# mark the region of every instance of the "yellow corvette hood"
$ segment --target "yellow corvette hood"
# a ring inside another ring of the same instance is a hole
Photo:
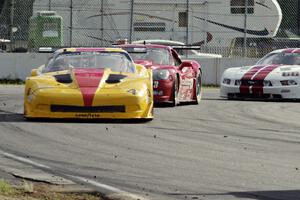
[[[146,80],[151,78],[146,75],[142,75],[135,73],[123,73],[113,72],[109,69],[78,68],[69,71],[53,72],[44,74],[40,76],[29,78],[31,81],[30,87],[32,92],[34,93],[43,89],[47,94],[46,89],[58,89],[54,91],[66,93],[66,89],[75,89],[80,91],[82,98],[84,106],[92,106],[96,95],[99,94],[121,94],[121,93],[133,90],[136,91],[141,91],[146,90],[148,81]]]

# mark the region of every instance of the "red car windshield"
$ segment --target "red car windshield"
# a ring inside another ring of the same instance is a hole
[[[166,65],[170,65],[170,60],[169,53],[167,49],[159,48],[146,48],[148,49],[144,52],[136,52],[130,51],[130,54],[134,61],[135,60],[147,60],[152,61],[153,64]],[[124,48],[125,50],[127,49],[125,48]]]

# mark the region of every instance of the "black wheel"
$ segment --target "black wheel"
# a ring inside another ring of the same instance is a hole
[[[197,78],[196,81],[196,97],[195,101],[196,99],[195,103],[198,104],[200,103],[202,96],[202,78],[201,73],[200,73]]]
[[[171,106],[174,107],[179,104],[178,95],[179,88],[179,84],[178,80],[177,75],[176,75],[173,86],[172,91],[172,99]]]

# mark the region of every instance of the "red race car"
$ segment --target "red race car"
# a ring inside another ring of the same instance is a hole
[[[153,71],[153,75],[154,103],[171,103],[172,106],[175,106],[181,102],[193,102],[198,104],[201,98],[202,90],[202,73],[200,64],[198,62],[191,60],[184,60],[182,61],[176,51],[172,48],[168,46],[149,44],[142,45],[136,44],[128,44],[124,45],[119,45],[118,47],[122,48],[128,52],[133,59],[135,63],[144,65],[147,68],[151,68]]]

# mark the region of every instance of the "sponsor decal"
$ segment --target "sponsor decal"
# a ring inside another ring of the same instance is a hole
[[[84,114],[76,114],[75,117],[78,118],[99,118],[100,116],[100,114],[88,113]]]
[[[244,33],[245,33],[245,30],[247,34],[248,34],[260,36],[265,36],[269,35],[269,31],[266,28],[262,30],[253,30],[241,28],[237,27],[224,24],[209,20],[207,20],[203,18],[194,16],[194,18],[209,22],[209,23],[213,24],[229,29]]]
[[[256,1],[256,5],[257,4],[264,7],[270,9],[268,10],[272,10],[270,7],[265,4],[265,0],[260,0],[260,2]]]
[[[192,89],[193,87],[193,80],[191,79],[184,79],[184,81],[183,79],[181,83],[182,87],[187,87],[185,88]]]
[[[163,91],[155,90],[153,91],[153,95],[163,96],[161,95],[163,95]]]
[[[154,81],[153,83],[153,87],[154,89],[158,88],[159,85],[159,81]]]

